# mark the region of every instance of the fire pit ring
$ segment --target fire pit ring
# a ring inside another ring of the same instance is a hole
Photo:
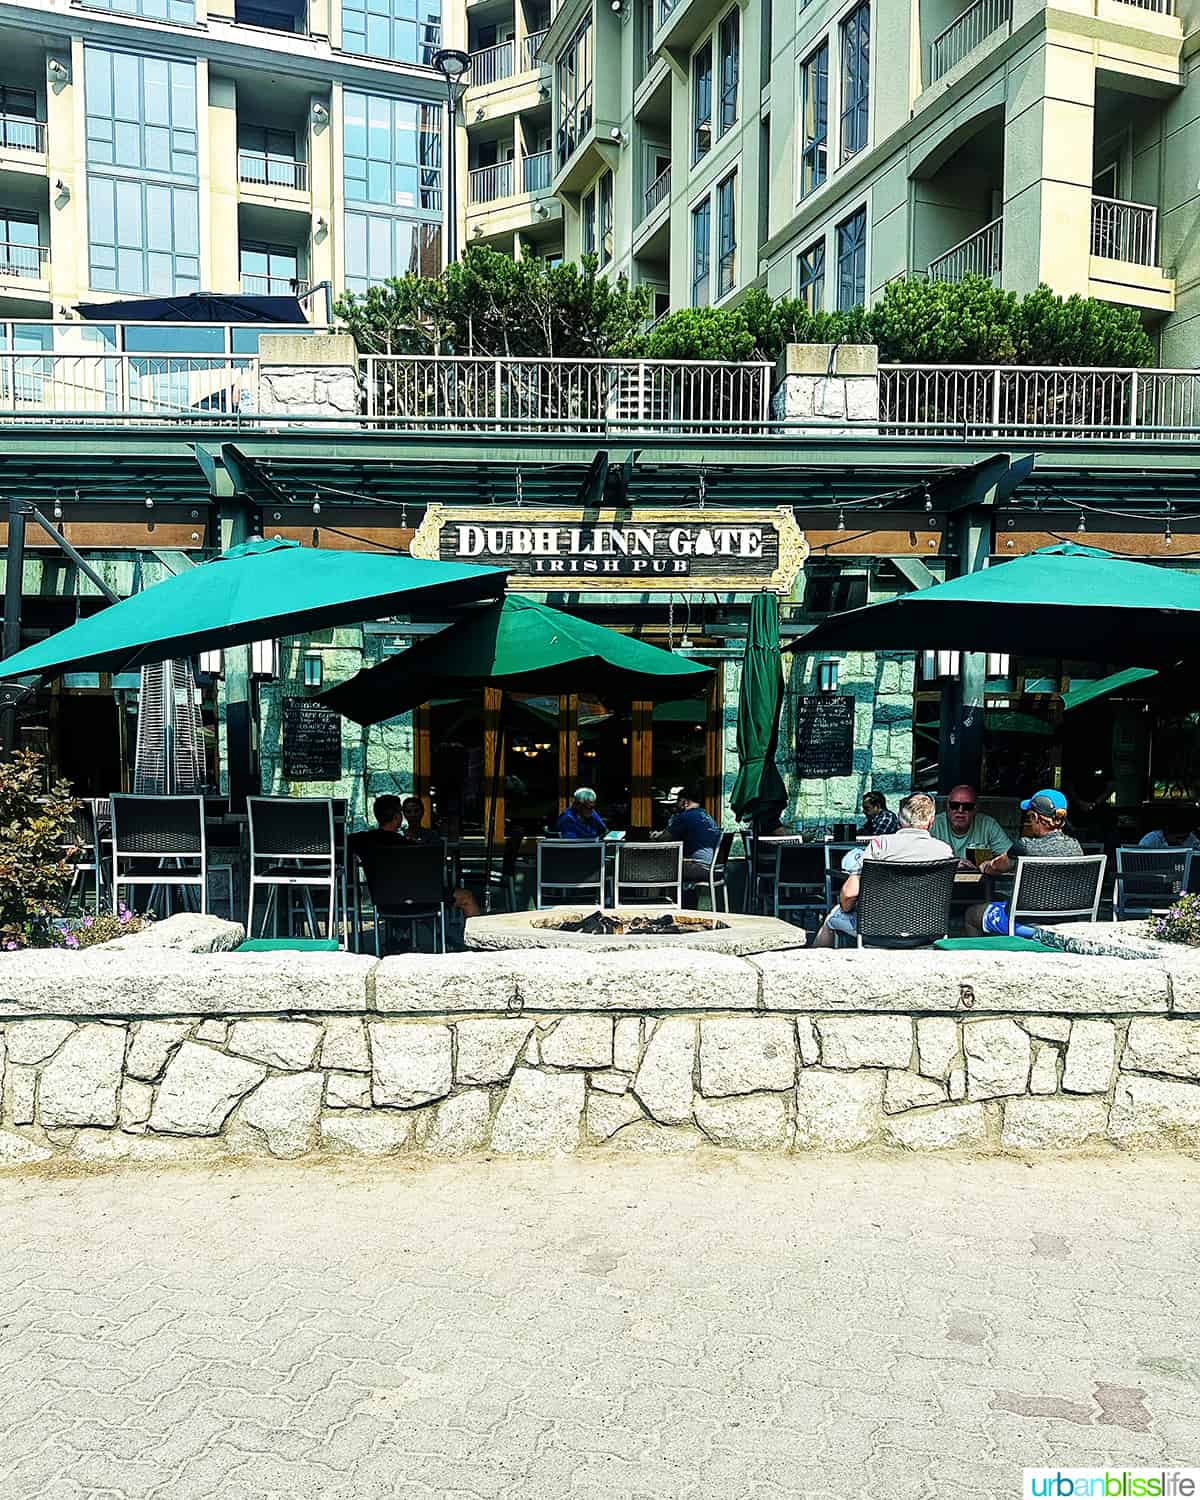
[[[680,948],[740,956],[805,946],[804,930],[771,917],[719,911],[712,913],[649,905],[620,908],[605,908],[601,914],[623,925],[637,919],[673,917],[684,931],[592,933],[562,930],[562,924],[583,921],[597,912],[595,906],[565,907],[473,917],[466,922],[465,941],[468,949],[491,950],[571,948],[589,951],[627,951],[661,947]]]

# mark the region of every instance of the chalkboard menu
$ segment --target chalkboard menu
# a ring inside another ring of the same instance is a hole
[[[853,768],[854,728],[854,698],[830,693],[799,698],[797,705],[796,753],[798,776],[814,778],[849,775]]]
[[[314,700],[299,698],[284,698],[283,702],[282,739],[283,776],[288,781],[336,781],[341,776],[341,716],[327,705]]]

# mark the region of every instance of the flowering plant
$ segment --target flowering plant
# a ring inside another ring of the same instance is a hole
[[[154,920],[154,913],[134,914],[122,902],[116,914],[106,911],[94,916],[89,914],[60,923],[57,938],[57,945],[73,950],[83,949],[146,930]]]
[[[1149,924],[1149,932],[1152,937],[1165,941],[1200,945],[1200,895],[1186,894],[1180,897],[1171,908],[1164,913],[1153,916]]]
[[[0,764],[0,945],[9,950],[30,946],[52,946],[55,942],[55,925],[69,887],[72,873],[69,859],[75,839],[74,816],[79,805],[65,780],[47,787],[44,763],[37,753],[25,749]]]

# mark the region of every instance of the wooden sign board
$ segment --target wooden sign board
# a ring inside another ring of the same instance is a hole
[[[290,781],[336,781],[341,777],[342,763],[341,716],[330,707],[315,700],[291,697],[283,699],[282,730],[283,779]]]
[[[796,768],[799,777],[816,778],[850,775],[853,769],[855,699],[847,695],[821,694],[798,698],[796,713]]]
[[[531,508],[459,507],[431,504],[412,543],[412,556],[493,566],[510,570],[510,588],[518,590],[745,591],[770,590],[789,594],[808,554],[808,546],[789,507],[760,511],[735,509],[585,508]]]

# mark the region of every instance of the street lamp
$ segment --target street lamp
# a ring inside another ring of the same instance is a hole
[[[457,261],[457,248],[456,147],[455,86],[470,68],[470,56],[461,50],[444,48],[434,52],[431,65],[442,74],[447,86],[447,138],[446,161],[447,189],[447,264]]]

